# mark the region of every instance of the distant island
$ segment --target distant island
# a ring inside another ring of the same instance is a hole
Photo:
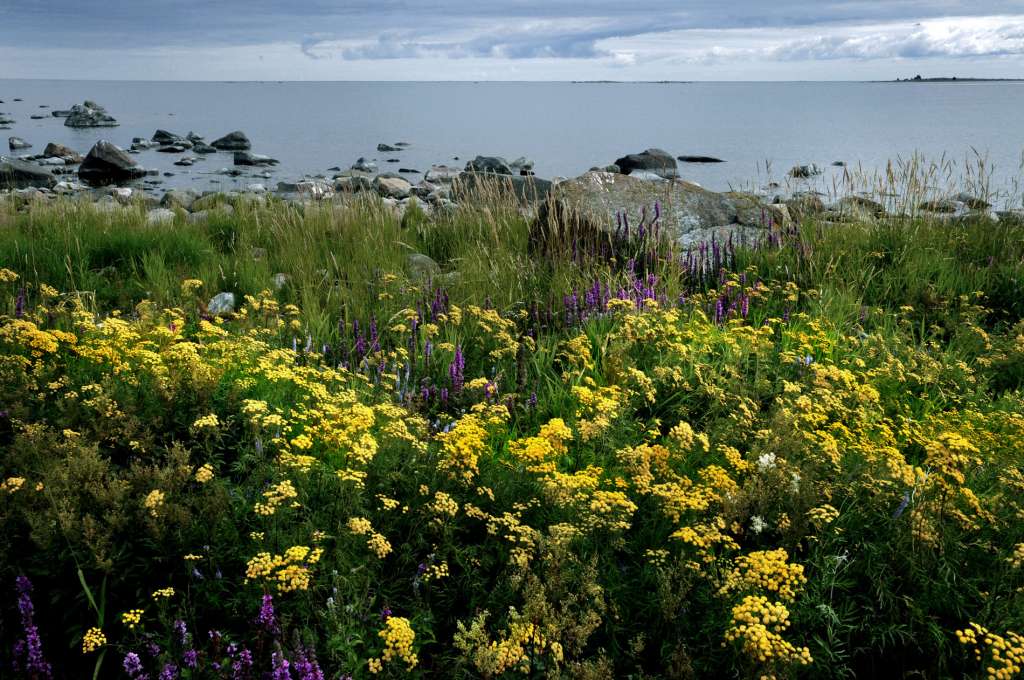
[[[882,82],[894,82],[913,83],[958,82],[1020,82],[1024,79],[1020,78],[978,78],[974,77],[962,78],[954,76],[952,77],[935,77],[925,78],[920,75],[910,78],[898,78],[893,81],[879,81]]]

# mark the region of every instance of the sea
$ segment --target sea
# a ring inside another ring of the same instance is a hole
[[[475,82],[130,82],[0,79],[0,111],[16,119],[12,129],[0,134],[15,135],[33,144],[33,149],[10,154],[39,153],[48,142],[59,142],[84,154],[100,138],[128,149],[133,137],[150,138],[158,128],[182,135],[193,131],[210,141],[233,130],[244,130],[257,152],[280,160],[268,179],[251,176],[264,170],[245,168],[247,175],[233,179],[220,173],[233,165],[231,153],[216,153],[186,169],[172,164],[180,157],[149,150],[135,156],[141,166],[158,170],[164,186],[231,189],[260,181],[271,189],[279,182],[334,174],[331,168],[347,169],[360,157],[376,161],[381,172],[403,169],[424,172],[436,163],[460,167],[478,154],[530,159],[539,178],[570,177],[654,146],[674,155],[712,156],[726,162],[711,164],[680,163],[680,176],[711,189],[771,191],[793,187],[787,173],[793,166],[815,164],[824,172],[808,182],[826,193],[850,179],[883,175],[918,158],[937,169],[934,181],[975,182],[1018,202],[1024,140],[1024,82],[670,82],[663,83]],[[48,113],[88,99],[101,103],[121,124],[113,129],[73,129]],[[408,143],[400,153],[379,153],[377,144]],[[407,175],[414,184],[421,175]]]

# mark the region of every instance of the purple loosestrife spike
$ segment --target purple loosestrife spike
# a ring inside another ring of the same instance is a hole
[[[42,649],[42,645],[37,626],[34,623],[34,608],[31,598],[32,586],[31,581],[24,575],[16,577],[16,588],[19,594],[18,605],[24,637],[17,641],[15,647],[15,659],[16,669],[20,664],[19,658],[23,652],[25,656],[23,669],[28,676],[34,676],[38,680],[49,680],[52,676],[52,668],[50,663],[45,660]]]
[[[24,316],[26,303],[26,288],[20,287],[15,302],[15,318],[21,318]]]
[[[186,622],[180,619],[174,621],[173,628],[176,638],[179,644],[184,645],[188,642],[188,634]]]
[[[278,625],[276,619],[272,596],[268,594],[263,595],[260,609],[255,622],[266,632],[272,635],[277,635],[279,631]]]
[[[252,653],[247,649],[243,649],[239,654],[238,659],[233,662],[232,667],[232,680],[248,680],[253,664]]]
[[[277,651],[272,654],[272,669],[271,680],[294,680],[290,670],[290,664],[281,651]]]

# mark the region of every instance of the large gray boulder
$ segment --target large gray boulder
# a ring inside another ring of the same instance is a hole
[[[674,178],[678,176],[677,161],[666,151],[656,148],[650,148],[642,152],[635,154],[630,154],[616,160],[615,163],[623,174],[631,174],[636,171],[648,171],[664,178]]]
[[[137,179],[145,176],[146,171],[138,166],[134,159],[126,152],[110,142],[105,140],[100,140],[91,149],[79,168],[79,176],[82,181],[92,185],[104,185]]]
[[[434,165],[427,172],[424,177],[424,181],[433,184],[450,184],[457,179],[461,175],[462,171],[457,168],[450,167],[446,165]]]
[[[51,172],[37,165],[16,159],[0,155],[0,189],[19,189],[32,187],[41,188],[52,188],[56,186],[57,180]]]
[[[476,158],[468,162],[465,168],[466,172],[485,173],[490,173],[502,175],[513,175],[513,171],[510,164],[502,157],[476,156]]]
[[[658,222],[660,233],[684,247],[712,240],[725,241],[731,238],[750,242],[766,232],[770,225],[784,227],[792,223],[785,205],[764,203],[755,196],[739,193],[715,193],[690,182],[679,180],[655,182],[637,179],[628,175],[591,171],[577,178],[562,182],[555,186],[548,201],[542,204],[533,226],[532,241],[549,248],[571,247],[572,240],[613,234],[619,226],[619,215],[624,212],[635,234],[642,216],[646,215],[646,227],[651,228],[657,203],[660,213]]]
[[[243,131],[233,131],[222,137],[211,142],[210,145],[216,149],[226,151],[247,151],[251,149],[251,143]]]
[[[190,189],[170,189],[165,193],[160,202],[160,207],[171,209],[178,208],[189,210],[198,198],[198,194],[194,191]]]
[[[70,127],[82,128],[99,127],[114,127],[120,125],[117,121],[107,113],[105,109],[94,102],[87,100],[84,104],[73,106],[69,114],[65,119],[64,125]]]
[[[411,188],[411,184],[403,178],[398,177],[378,176],[374,181],[374,187],[381,196],[388,198],[393,198],[401,200],[410,196]]]

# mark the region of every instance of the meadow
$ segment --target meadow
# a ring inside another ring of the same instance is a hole
[[[36,678],[547,678],[1013,678],[1024,668],[1024,220],[978,215],[950,220],[918,215],[832,222],[812,213],[754,243],[714,243],[679,251],[652,225],[571,248],[544,248],[514,199],[493,193],[433,217],[414,209],[400,219],[375,200],[315,205],[244,201],[204,222],[147,227],[142,206],[102,212],[90,203],[0,203],[0,661],[15,677]],[[238,296],[234,313],[210,315],[207,301],[222,290]],[[413,252],[433,258],[438,269],[424,268]]]

